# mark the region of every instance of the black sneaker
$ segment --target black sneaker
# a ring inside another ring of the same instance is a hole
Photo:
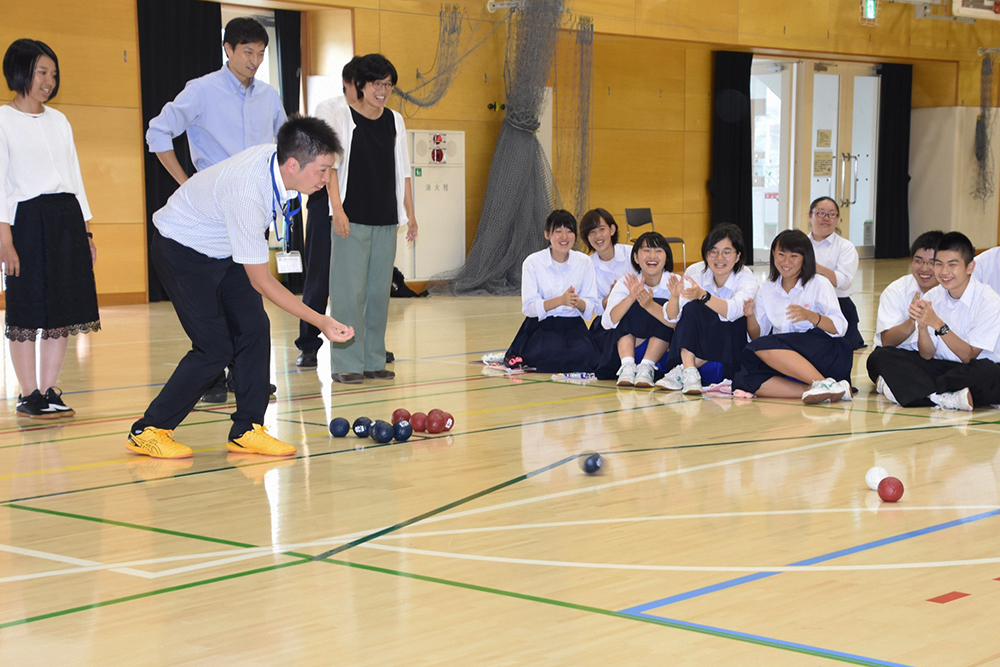
[[[50,387],[43,396],[51,409],[55,410],[58,415],[62,417],[68,417],[75,415],[75,410],[65,404],[61,398],[62,392],[58,387]]]
[[[23,397],[19,395],[16,407],[16,411],[17,415],[34,419],[54,419],[60,416],[54,409],[50,407],[44,396],[36,389],[27,397]]]
[[[211,387],[202,397],[202,401],[206,403],[223,403],[227,401],[227,390],[225,382],[219,382]]]

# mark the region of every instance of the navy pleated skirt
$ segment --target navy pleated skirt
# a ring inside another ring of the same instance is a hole
[[[601,352],[600,362],[595,373],[598,379],[614,379],[621,364],[616,342],[624,336],[631,334],[637,339],[647,340],[651,338],[657,338],[670,343],[675,331],[660,321],[643,308],[636,301],[626,312],[619,322],[616,328],[609,330]],[[667,301],[664,299],[653,299],[657,304],[661,305]],[[639,348],[637,347],[637,362],[641,360],[638,356]]]
[[[739,368],[740,356],[747,344],[746,318],[742,317],[734,322],[721,321],[716,313],[703,303],[692,301],[685,305],[675,329],[666,368],[670,369],[681,363],[680,351],[686,348],[699,359],[718,362],[722,365],[722,377],[732,379]]]
[[[582,317],[549,317],[542,320],[535,318],[526,318],[519,329],[506,353],[504,358],[520,357],[525,365],[546,373],[594,372],[601,355]]]
[[[772,377],[783,377],[783,375],[766,364],[754,353],[758,350],[784,349],[797,352],[815,366],[822,375],[838,381],[850,379],[853,363],[853,352],[844,337],[834,337],[817,328],[813,328],[808,331],[799,333],[774,334],[761,336],[747,345],[740,356],[740,369],[733,379],[733,387],[755,394],[762,384]]]
[[[859,315],[856,306],[850,297],[837,298],[842,312],[846,318],[848,327],[844,337],[851,350],[861,349],[867,346],[859,330]]]

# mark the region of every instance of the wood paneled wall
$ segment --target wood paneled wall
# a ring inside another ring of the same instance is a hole
[[[914,106],[979,106],[979,46],[1000,46],[1000,22],[960,23],[914,19],[911,5],[881,2],[878,26],[860,26],[858,0],[659,0],[567,0],[568,12],[593,17],[595,27],[592,170],[590,203],[622,216],[625,206],[650,206],[663,232],[684,237],[695,255],[708,226],[707,180],[709,171],[711,51],[719,48],[788,55],[805,54],[835,59],[886,60],[914,63]],[[142,163],[144,129],[141,124],[135,0],[44,0],[37,4],[4,1],[0,40],[4,47],[17,37],[33,37],[48,42],[61,58],[62,86],[56,105],[72,122],[94,217],[94,232],[100,255],[96,272],[102,302],[142,301],[146,295],[146,257]],[[446,97],[432,108],[403,107],[408,128],[454,128],[467,132],[467,240],[472,243],[502,112],[488,111],[488,102],[504,102],[502,73],[506,32],[501,28],[469,55]],[[382,52],[396,64],[403,89],[411,89],[435,61],[440,3],[423,0],[302,0],[294,9],[352,8],[356,53]],[[465,25],[469,34],[484,35],[503,14],[486,14],[485,1],[461,2],[471,22]]]

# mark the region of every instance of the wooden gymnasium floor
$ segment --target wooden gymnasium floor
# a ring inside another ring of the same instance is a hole
[[[176,431],[177,439],[196,448],[193,460],[170,462],[133,456],[123,446],[125,433],[189,346],[168,303],[102,309],[103,332],[74,339],[61,382],[78,418],[50,426],[14,420],[16,381],[6,359],[0,424],[0,665],[18,665],[764,665],[1000,665],[997,613],[1000,602],[998,411],[959,413],[892,407],[875,395],[857,354],[854,382],[861,389],[853,403],[813,406],[775,400],[694,399],[675,394],[617,390],[608,382],[579,385],[553,382],[546,376],[497,377],[470,363],[507,345],[521,321],[517,298],[436,298],[392,301],[388,343],[396,355],[397,381],[331,387],[325,351],[318,372],[294,369],[296,322],[271,308],[277,398],[266,415],[270,429],[300,447],[297,459],[279,460],[231,455],[223,448],[231,405],[199,409]],[[443,407],[458,419],[452,433],[386,445],[330,437],[326,426],[333,416],[385,418],[400,405],[415,411]],[[856,290],[863,331],[870,341],[878,293],[908,264],[864,261]],[[883,505],[863,482],[867,468],[883,466],[907,485],[902,502]],[[603,452],[608,467],[600,476],[583,475],[574,457],[588,448]]]

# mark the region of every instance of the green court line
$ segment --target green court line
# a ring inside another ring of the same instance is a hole
[[[626,614],[606,609],[533,595],[413,573],[336,559],[327,558],[319,562],[324,562],[362,570],[495,595],[616,618],[622,620],[635,621],[726,639],[818,657],[853,664],[875,667],[884,663],[871,660],[853,659],[846,656],[832,655],[821,650],[811,651],[804,647],[791,646],[778,641],[769,641],[765,638],[755,637],[703,627],[694,627],[688,624],[673,622],[665,619]]]
[[[210,584],[235,579],[260,573],[273,571],[310,562],[306,560],[298,560],[212,578],[126,596],[71,608],[38,615],[4,623],[0,623],[0,630],[29,623],[46,620],[71,614],[105,607],[117,604],[160,595]]]

